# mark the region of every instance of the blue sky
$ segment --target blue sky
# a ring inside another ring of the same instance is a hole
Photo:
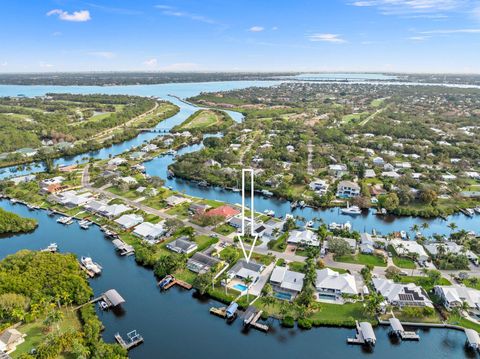
[[[0,41],[0,72],[144,70],[153,71],[389,71],[404,72],[480,72],[480,0],[202,0],[140,0],[95,0],[79,1],[57,0],[3,0],[1,4]]]

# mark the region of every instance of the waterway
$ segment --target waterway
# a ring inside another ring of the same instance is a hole
[[[167,130],[182,122],[199,108],[179,100],[175,97],[184,98],[194,96],[202,92],[223,91],[256,86],[271,86],[278,85],[282,81],[233,81],[227,82],[193,83],[126,86],[30,86],[0,85],[0,96],[15,96],[21,94],[27,96],[39,96],[48,93],[88,93],[123,94],[158,97],[172,102],[180,107],[180,111],[174,116],[158,124],[155,128]],[[324,210],[316,210],[311,208],[295,209],[293,214],[303,217],[308,221],[317,218],[322,220],[326,223],[334,222],[339,223],[350,222],[355,230],[362,231],[376,231],[383,234],[404,230],[413,234],[411,229],[414,224],[420,225],[427,221],[430,227],[422,232],[426,235],[439,234],[449,234],[447,224],[454,221],[460,229],[464,229],[468,231],[477,231],[480,224],[480,216],[474,217],[468,217],[462,214],[456,214],[444,220],[440,218],[427,220],[411,217],[377,216],[372,211],[356,216],[341,215],[337,208]],[[65,165],[83,162],[90,157],[102,159],[117,155],[154,138],[162,134],[145,132],[139,134],[136,138],[96,151],[71,157],[58,159],[55,163]],[[218,200],[233,204],[241,202],[240,194],[214,187],[202,188],[188,181],[177,179],[170,179],[166,184],[174,189],[192,196]],[[255,210],[262,212],[266,210],[273,210],[278,217],[290,213],[290,202],[272,198],[265,198],[256,194],[255,199]],[[168,166],[174,159],[169,156],[160,156],[146,164],[147,173],[165,178]],[[39,164],[12,173],[13,168],[5,169],[0,178],[42,171],[44,165]],[[195,151],[201,148],[200,144],[182,148],[179,154]],[[378,80],[378,75],[363,74],[361,80],[373,82]],[[243,116],[239,112],[227,111],[237,122],[242,120]],[[346,74],[329,74],[334,77],[342,76]]]
[[[168,359],[229,358],[236,359],[268,356],[276,359],[307,358],[386,358],[395,359],[414,358],[435,359],[465,358],[476,357],[464,349],[465,336],[461,331],[438,329],[420,330],[421,341],[397,343],[389,339],[387,327],[376,327],[377,344],[372,353],[357,346],[346,345],[346,337],[354,337],[354,330],[343,328],[316,328],[309,331],[281,328],[276,321],[271,321],[272,330],[267,334],[252,330],[244,332],[240,319],[228,326],[222,319],[209,315],[208,308],[220,305],[213,300],[196,298],[194,292],[173,288],[163,294],[157,289],[152,271],[137,265],[132,257],[121,257],[117,255],[111,242],[103,237],[103,233],[94,225],[88,230],[81,230],[77,223],[67,226],[56,223],[56,217],[49,217],[45,211],[29,211],[25,206],[1,200],[0,207],[23,216],[33,217],[39,221],[39,227],[32,233],[0,238],[0,259],[21,249],[39,250],[52,242],[58,243],[60,252],[71,252],[78,256],[89,255],[104,267],[101,276],[89,281],[96,295],[114,287],[126,300],[122,313],[96,311],[105,326],[103,336],[106,341],[113,342],[114,333],[124,334],[134,329],[143,335],[146,342],[128,353],[132,359],[163,358]]]

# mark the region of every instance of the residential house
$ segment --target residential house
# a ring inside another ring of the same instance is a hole
[[[165,199],[165,203],[166,202],[168,206],[173,207],[177,205],[181,204],[185,202],[189,202],[191,200],[187,198],[182,196],[176,195],[172,195]]]
[[[196,243],[188,239],[188,237],[181,237],[171,242],[166,245],[166,248],[177,253],[184,254],[188,254],[194,251],[198,248]]]
[[[432,302],[423,288],[413,283],[394,283],[391,279],[373,278],[372,281],[376,292],[382,295],[389,304],[399,307],[410,306],[416,306],[425,307],[423,306],[433,307]]]
[[[438,286],[438,285],[434,287],[434,293],[440,298],[446,309],[451,310],[455,308],[461,308],[465,303],[471,311],[472,310],[478,314],[480,314],[480,291],[476,289],[458,285],[444,286]]]
[[[407,257],[412,255],[410,254],[416,253],[417,259],[419,263],[426,262],[429,258],[428,254],[426,253],[424,248],[420,244],[415,241],[406,241],[399,239],[394,239],[389,242],[393,247],[396,253],[401,256],[405,256]]]
[[[222,261],[219,259],[211,256],[205,253],[197,252],[192,257],[188,259],[187,264],[187,268],[191,271],[196,273],[201,274],[208,272],[212,267],[216,267]]]
[[[125,229],[128,229],[133,227],[143,222],[144,220],[142,216],[135,214],[124,214],[119,218],[115,220],[115,222]]]
[[[153,243],[157,242],[160,237],[166,233],[166,231],[163,225],[163,221],[155,224],[148,222],[144,222],[135,227],[133,234],[139,237],[148,242]]]
[[[78,206],[82,206],[89,202],[89,201],[93,200],[92,194],[89,192],[85,192],[80,194],[74,191],[68,191],[60,193],[56,196],[56,201],[60,204],[66,207],[73,208]]]
[[[16,350],[16,347],[25,341],[26,334],[23,334],[16,329],[12,328],[7,329],[0,334],[0,358],[2,353],[6,353],[8,354]]]
[[[11,178],[8,180],[12,182],[16,185],[20,184],[21,183],[26,183],[32,181],[36,179],[36,175],[33,174],[27,175]]]
[[[265,267],[263,264],[256,263],[252,260],[248,261],[248,263],[245,259],[241,259],[227,272],[228,280],[229,281],[235,278],[243,281],[247,278],[250,278],[252,284],[256,282],[260,276],[261,273]]]
[[[276,294],[276,298],[282,299],[293,300],[301,291],[303,287],[303,282],[305,274],[289,270],[287,267],[276,266],[271,274],[270,281],[273,290]]]
[[[210,207],[210,206],[206,204],[196,203],[192,203],[189,207],[189,211],[193,214],[202,214],[206,212]]]
[[[372,169],[365,169],[364,176],[366,178],[375,178],[376,176],[376,174],[374,170]]]
[[[313,246],[318,247],[320,243],[318,238],[316,234],[312,231],[308,229],[300,231],[301,230],[295,230],[291,231],[287,240],[287,244],[292,244],[300,246]]]
[[[107,165],[112,167],[116,167],[128,162],[125,158],[117,157],[110,159],[107,163]]]
[[[310,189],[314,191],[319,195],[323,195],[327,192],[328,186],[327,182],[324,180],[318,179],[316,179],[309,184]]]
[[[355,197],[360,195],[360,187],[357,183],[350,181],[340,181],[337,187],[337,197],[344,198],[350,198]]]
[[[340,178],[345,175],[348,174],[348,170],[346,165],[342,164],[331,164],[333,165],[329,165],[329,167],[328,171],[330,175],[336,177],[336,178]]]
[[[441,250],[445,253],[451,253],[457,255],[464,255],[470,260],[476,263],[478,259],[477,255],[470,250],[468,250],[463,246],[451,241],[446,242],[439,242],[424,244],[425,249],[433,256],[431,257],[436,257]]]
[[[227,220],[239,214],[241,212],[240,211],[232,207],[227,205],[224,205],[210,210],[206,212],[205,211],[205,215],[210,216],[219,216],[223,217]]]
[[[317,270],[316,271],[317,276],[315,284],[318,299],[324,299],[337,300],[341,298],[341,296],[345,294],[350,295],[357,295],[358,292],[355,279],[352,275],[347,273],[341,274],[328,268]]]
[[[16,153],[18,153],[24,157],[31,157],[35,156],[38,152],[37,150],[30,148],[23,148],[16,151]]]

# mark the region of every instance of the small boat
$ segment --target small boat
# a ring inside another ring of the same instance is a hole
[[[51,210],[48,210],[47,214],[49,214],[47,215],[51,217],[55,215],[55,212]]]
[[[237,188],[232,188],[232,191],[235,192],[240,192],[241,190]]]
[[[378,215],[385,215],[387,214],[387,210],[384,208],[379,208],[376,212],[375,214]]]
[[[27,207],[29,211],[32,211],[36,209],[32,206],[33,205],[28,204],[27,203]]]
[[[90,228],[88,227],[93,223],[89,221],[84,219],[85,220],[81,220],[79,223],[80,228],[81,228],[85,230]]]
[[[273,195],[273,193],[267,190],[262,190],[261,192],[263,196],[268,197],[274,196]]]
[[[296,201],[293,202],[292,201],[290,205],[291,209],[295,209],[298,205],[298,202]]]
[[[468,208],[466,209],[465,210],[467,215],[471,217],[475,215],[475,213],[474,209]]]
[[[177,154],[177,151],[172,149],[168,151],[167,150],[166,155],[170,155],[173,156]]]
[[[161,280],[158,283],[159,288],[163,290],[169,283],[174,280],[174,277],[170,275],[168,275]]]
[[[285,216],[285,220],[292,219],[294,218],[293,215],[290,214],[286,214]]]
[[[306,228],[312,228],[314,224],[314,222],[312,221],[308,221],[306,224]]]
[[[352,227],[351,223],[347,221],[346,223],[337,223],[333,222],[328,225],[328,229],[331,230],[343,230],[350,231]]]
[[[300,208],[304,208],[306,205],[304,201],[303,200],[299,202],[299,204]]]
[[[53,253],[57,252],[58,248],[58,245],[55,243],[51,243],[49,246],[41,250],[43,252],[48,252]]]
[[[100,309],[104,310],[104,311],[108,309],[109,308],[107,303],[106,302],[102,300],[102,301],[99,302]]]
[[[272,210],[265,210],[264,213],[265,214],[268,216],[274,217],[275,216],[275,212]]]
[[[113,238],[117,238],[118,236],[118,234],[110,230],[106,229],[105,228],[104,233],[105,237]]]
[[[405,240],[408,239],[408,236],[406,232],[407,231],[401,230],[400,233],[401,238]]]
[[[480,214],[480,206],[478,206],[474,208],[474,211],[479,214]]]
[[[61,217],[57,219],[57,222],[61,224],[68,225],[72,224],[73,222],[73,218],[71,217]]]
[[[15,204],[19,201],[17,199],[13,198],[11,198],[10,201],[12,204]]]
[[[102,268],[98,263],[94,262],[93,261],[91,257],[87,257],[83,256],[81,258],[81,262],[84,267],[89,271],[91,271],[94,275],[98,275],[101,273],[102,269]]]
[[[341,211],[342,214],[353,215],[357,215],[362,213],[361,209],[357,206],[349,206],[348,202],[346,208],[342,208]]]
[[[208,182],[204,181],[200,181],[198,184],[198,186],[203,187],[207,187],[209,186]]]

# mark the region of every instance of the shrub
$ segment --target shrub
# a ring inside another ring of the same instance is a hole
[[[305,318],[299,318],[297,323],[299,328],[308,330],[312,328],[313,324],[311,319]]]
[[[288,328],[293,328],[295,323],[295,321],[293,317],[289,316],[286,316],[282,319],[281,324],[282,326]]]

